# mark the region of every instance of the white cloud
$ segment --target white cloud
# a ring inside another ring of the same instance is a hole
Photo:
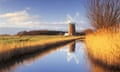
[[[8,13],[0,15],[0,18],[6,19],[7,21],[14,22],[19,22],[27,20],[30,18],[27,12],[25,10],[23,11],[16,12],[10,13]]]
[[[47,26],[52,25],[58,25],[67,24],[67,21],[53,22],[41,22],[40,20],[40,16],[38,15],[31,15],[28,11],[27,9],[23,10],[14,12],[4,13],[6,14],[0,14],[0,27],[31,27],[44,26],[42,25],[46,26],[49,25]]]
[[[11,12],[11,13],[0,14],[0,27],[31,27],[42,26],[40,25],[44,26],[43,25],[47,26],[48,24],[48,26],[51,25],[58,25],[67,24],[67,21],[53,22],[41,22],[40,20],[40,16],[38,15],[34,15],[28,14],[30,13],[26,10],[22,10],[22,11]]]
[[[23,27],[27,25],[31,25],[34,24],[34,22],[36,22],[39,18],[39,16],[37,15],[30,15],[27,10],[21,10],[23,11],[9,12],[11,13],[0,14],[0,18],[1,22],[0,20],[0,26],[5,26],[9,27],[13,26],[16,27],[14,26],[20,27],[18,26]],[[32,23],[33,24],[31,24],[31,23]]]

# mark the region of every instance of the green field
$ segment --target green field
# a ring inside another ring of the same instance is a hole
[[[64,38],[64,36],[56,35],[40,35],[38,36],[0,36],[0,43],[10,43],[19,42],[17,43],[22,42],[26,42],[30,41],[31,42],[36,41],[40,41],[49,39],[58,38]]]

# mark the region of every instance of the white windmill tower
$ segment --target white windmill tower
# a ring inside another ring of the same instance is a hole
[[[76,29],[75,31],[75,26],[76,22],[75,24],[76,19],[79,15],[79,13],[75,13],[77,14],[73,17],[72,17],[69,15],[67,15],[67,21],[69,25],[68,28],[68,32],[69,36],[75,35]]]

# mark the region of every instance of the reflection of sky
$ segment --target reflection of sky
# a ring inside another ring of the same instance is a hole
[[[66,58],[67,54],[67,50],[65,49],[68,49],[68,46],[66,46],[62,49],[59,50],[44,57],[38,60],[33,62],[32,64],[28,65],[29,64],[20,67],[15,70],[15,72],[89,72],[90,70],[89,71],[89,66],[86,60],[84,49],[84,45],[81,43],[77,43],[76,46],[76,50],[75,54],[73,54],[78,56],[79,64],[76,64],[75,60],[73,59],[70,60],[70,62],[67,62],[67,56]]]
[[[77,24],[77,30],[81,30],[90,27],[89,23],[86,17],[86,11],[84,6],[85,4],[85,0],[0,0],[0,34],[5,33],[16,33],[16,31],[25,30],[22,28],[38,29],[42,29],[59,30],[66,30],[67,26],[63,25],[62,26],[56,25],[51,25],[54,24],[62,24],[66,23],[67,19],[66,15],[67,16],[69,13],[73,18],[76,13],[79,13],[79,17],[76,20]],[[6,32],[2,31],[4,30],[8,31]],[[9,29],[9,28],[13,28],[14,29]],[[49,25],[44,25],[47,24]],[[15,29],[18,28],[20,29]]]
[[[84,48],[83,50],[84,46],[84,44],[80,43],[80,46],[77,42],[77,44],[75,44],[76,45],[72,47],[75,47],[75,51],[73,51],[69,52],[68,48],[69,50],[69,47],[62,49],[60,49],[60,52],[66,52],[67,57],[67,61],[70,62],[72,60],[73,60],[77,63],[75,64],[79,64],[80,60],[79,62],[79,53],[81,56],[81,58],[85,58],[86,56],[84,52]],[[73,44],[75,43],[71,43]],[[76,47],[77,46],[79,47]],[[71,47],[70,46],[70,48],[71,48]]]

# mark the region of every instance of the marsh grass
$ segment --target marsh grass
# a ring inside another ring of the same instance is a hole
[[[21,36],[23,37],[17,36],[4,36],[0,37],[0,53],[3,52],[8,51],[14,49],[26,47],[30,46],[29,47],[31,46],[40,45],[46,45],[50,43],[56,42],[64,40],[70,40],[68,39],[78,38],[76,37],[70,37],[58,36],[60,35],[56,36],[55,35],[53,36]]]
[[[96,31],[96,32],[89,34],[86,35],[86,39],[85,42],[87,47],[88,55],[92,57],[94,59],[95,59],[104,64],[107,65],[112,66],[110,65],[120,66],[120,31],[114,32],[113,32],[103,29],[99,30]]]

